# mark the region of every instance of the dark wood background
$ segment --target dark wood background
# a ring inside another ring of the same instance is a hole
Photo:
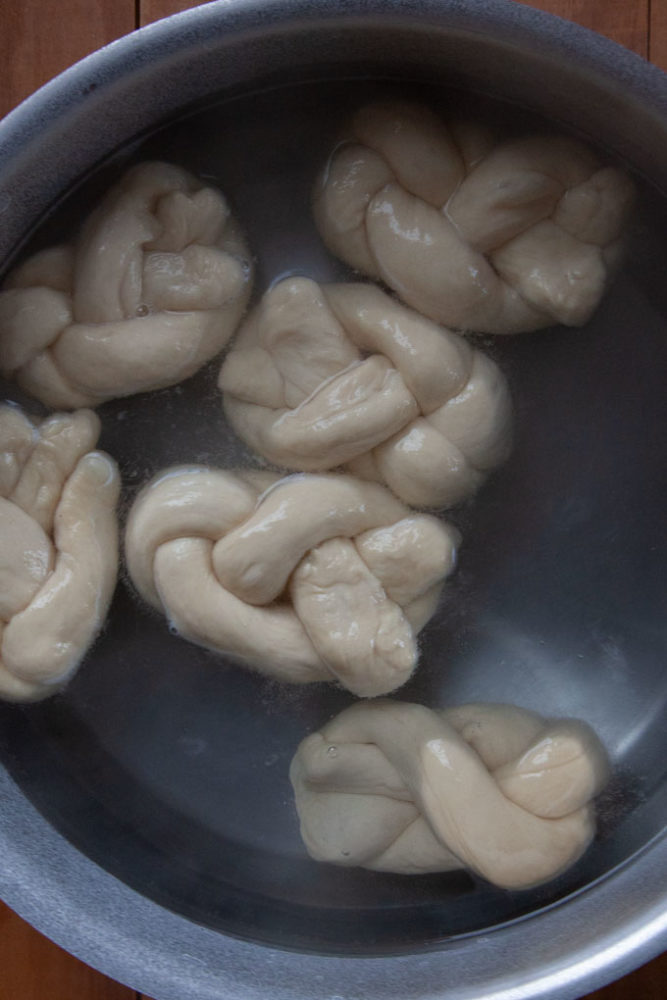
[[[197,5],[185,0],[1,0],[0,5],[0,118],[52,76],[92,51],[144,24]],[[0,1000],[149,1000],[131,989],[111,981],[58,948],[0,903]],[[531,5],[569,19],[600,32],[656,63],[667,71],[667,0],[533,0]],[[589,1000],[667,1000],[667,953],[614,984],[590,994]]]

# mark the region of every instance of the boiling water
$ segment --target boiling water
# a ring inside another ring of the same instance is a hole
[[[450,514],[465,536],[458,570],[446,586],[440,611],[421,636],[421,666],[397,697],[439,706],[470,701],[509,701],[549,715],[575,715],[592,723],[614,756],[616,776],[601,806],[601,838],[574,869],[545,887],[522,893],[500,892],[461,873],[411,878],[328,867],[309,861],[300,840],[287,773],[294,750],[303,737],[354,699],[331,686],[283,686],[235,667],[171,634],[167,623],[137,600],[126,578],[119,584],[106,629],[70,687],[49,702],[29,707],[0,706],[4,760],[27,794],[55,825],[90,857],[142,893],[202,923],[255,940],[315,950],[376,953],[434,945],[445,936],[479,931],[548,904],[599,876],[640,848],[665,822],[663,745],[667,683],[664,676],[667,541],[663,521],[667,452],[667,363],[664,204],[646,191],[625,268],[590,324],[583,330],[557,329],[483,343],[509,377],[516,405],[517,437],[514,454],[473,500]],[[71,237],[79,221],[129,164],[152,157],[176,162],[221,188],[245,230],[256,264],[255,298],[280,277],[299,273],[325,282],[355,277],[327,253],[313,225],[308,204],[313,182],[350,110],[363,100],[393,92],[388,84],[344,80],[268,91],[212,105],[137,141],[103,164],[43,220],[22,253]],[[119,461],[124,483],[122,513],[151,474],[173,463],[203,463],[226,467],[257,463],[225,423],[216,384],[219,358],[183,385],[106,404],[98,409],[104,425],[100,444]],[[519,131],[544,127],[519,111],[452,92],[416,90],[412,96]],[[39,410],[8,385],[6,396]]]

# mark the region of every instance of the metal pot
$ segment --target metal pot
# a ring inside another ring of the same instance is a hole
[[[628,262],[594,318],[583,331],[556,329],[492,346],[516,393],[519,431],[514,457],[457,517],[467,540],[441,616],[425,632],[421,670],[399,696],[436,705],[477,699],[516,702],[550,715],[576,715],[590,722],[610,749],[615,777],[601,803],[600,837],[575,868],[546,887],[519,893],[500,892],[462,875],[411,879],[358,871],[333,871],[309,861],[300,845],[287,777],[288,761],[303,735],[350,701],[334,690],[287,690],[225,665],[174,637],[120,585],[107,628],[75,680],[61,696],[31,707],[0,706],[0,894],[11,907],[59,944],[103,972],[161,1000],[300,1000],[573,998],[655,956],[667,943],[665,730],[667,550],[663,500],[667,462],[665,193],[667,189],[667,78],[637,57],[600,37],[534,10],[497,0],[282,0],[278,3],[236,0],[206,5],[139,31],[86,59],[38,92],[0,124],[0,257],[5,261],[64,235],[125,163],[156,154],[215,177],[232,200],[257,253],[259,292],[280,273],[346,274],[322,249],[309,220],[307,192],[316,166],[347,109],[364,95],[399,91],[537,127],[544,118],[600,146],[635,172],[642,194]],[[240,461],[245,455],[224,425],[209,369],[178,389],[103,406],[104,446],[120,458],[128,496],[164,461]]]

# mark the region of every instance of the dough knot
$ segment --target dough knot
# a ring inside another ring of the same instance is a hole
[[[9,277],[0,296],[0,371],[49,407],[66,409],[97,405],[109,399],[169,386],[189,377],[223,348],[239,323],[251,291],[251,269],[245,244],[222,195],[177,166],[154,162],[132,167],[87,219],[75,242],[41,251],[19,266]]]
[[[403,101],[367,105],[355,114],[345,141],[337,146],[315,188],[314,211],[319,231],[330,250],[360,272],[384,282],[407,303],[438,322],[457,329],[502,334],[530,331],[556,323],[578,327],[588,321],[604,292],[620,251],[620,241],[634,197],[634,185],[622,170],[602,164],[587,146],[566,136],[546,134],[496,141],[489,131],[474,123],[444,122],[429,110]]]
[[[291,774],[304,842],[314,859],[401,873],[444,871],[465,867],[502,888],[519,889],[542,883],[563,871],[578,859],[593,838],[595,826],[591,802],[607,781],[608,763],[602,745],[587,724],[574,720],[546,720],[532,712],[508,705],[468,705],[438,712],[422,706],[382,699],[354,705],[302,742],[292,762]]]
[[[274,286],[245,320],[218,377],[226,413],[236,432],[257,452],[281,468],[314,472],[340,467],[357,476],[388,485],[399,498],[414,507],[449,507],[474,493],[489,471],[508,456],[511,440],[511,403],[506,380],[494,362],[460,337],[398,303],[376,287],[366,284],[322,285],[305,278],[288,279]]]
[[[296,475],[284,478],[262,472],[231,472],[197,466],[168,469],[147,485],[134,502],[128,519],[125,546],[129,573],[142,598],[164,613],[182,637],[226,654],[276,678],[299,683],[334,679],[361,697],[386,693],[402,685],[412,673],[418,657],[416,635],[436,609],[444,577],[453,569],[459,532],[433,517],[412,512],[380,485],[341,475]]]
[[[30,419],[17,408],[5,404],[0,407],[0,698],[19,701],[35,700],[53,693],[69,679],[103,624],[117,579],[118,553],[116,507],[119,491],[119,474],[111,457],[94,449],[99,435],[99,420],[91,410],[52,416],[42,421]]]

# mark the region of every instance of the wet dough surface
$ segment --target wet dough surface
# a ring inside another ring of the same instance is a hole
[[[608,779],[608,764],[602,744],[588,726],[576,720],[546,720],[532,712],[509,705],[475,704],[435,711],[419,705],[380,699],[353,705],[300,744],[290,770],[304,843],[313,858],[331,863],[409,874],[466,868],[503,889],[522,889],[547,881],[571,866],[582,854],[594,836],[595,822],[591,803]]]
[[[438,322],[457,329],[502,334],[526,332],[557,323],[576,326],[586,323],[602,297],[622,247],[620,242],[634,198],[634,186],[622,170],[602,164],[587,146],[569,137],[545,134],[497,141],[491,132],[471,122],[445,122],[425,107],[398,101],[368,105],[356,113],[316,185],[313,208],[318,229],[330,250],[360,272],[385,283],[407,303]]]
[[[36,253],[10,275],[0,296],[0,371],[48,407],[68,409],[98,405],[106,400],[173,385],[190,376],[224,347],[238,324],[250,295],[252,274],[247,248],[222,194],[177,166],[153,161],[132,167],[89,216],[74,242]]]
[[[143,598],[164,613],[180,636],[225,654],[276,678],[298,683],[333,679],[361,697],[388,693],[403,684],[413,672],[418,658],[416,635],[435,611],[444,579],[454,567],[459,532],[434,517],[413,512],[380,486],[342,475],[295,475],[281,479],[266,472],[232,472],[196,466],[172,468],[157,476],[138,496],[128,518],[125,545],[127,564],[132,581]]]
[[[386,484],[402,501],[418,507],[446,508],[474,494],[489,471],[508,457],[511,441],[511,403],[506,380],[496,364],[464,339],[401,305],[376,287],[366,284],[322,285],[304,278],[288,279],[270,289],[243,324],[219,374],[226,415],[242,439],[261,455],[283,468],[319,472],[341,466],[360,477]]]
[[[115,462],[105,453],[93,450],[99,435],[99,418],[87,409],[70,414],[57,414],[42,421],[29,419],[16,406],[0,405],[0,698],[24,702],[42,698],[58,690],[70,678],[103,625],[116,582],[118,565],[118,537],[116,509],[120,483]]]

